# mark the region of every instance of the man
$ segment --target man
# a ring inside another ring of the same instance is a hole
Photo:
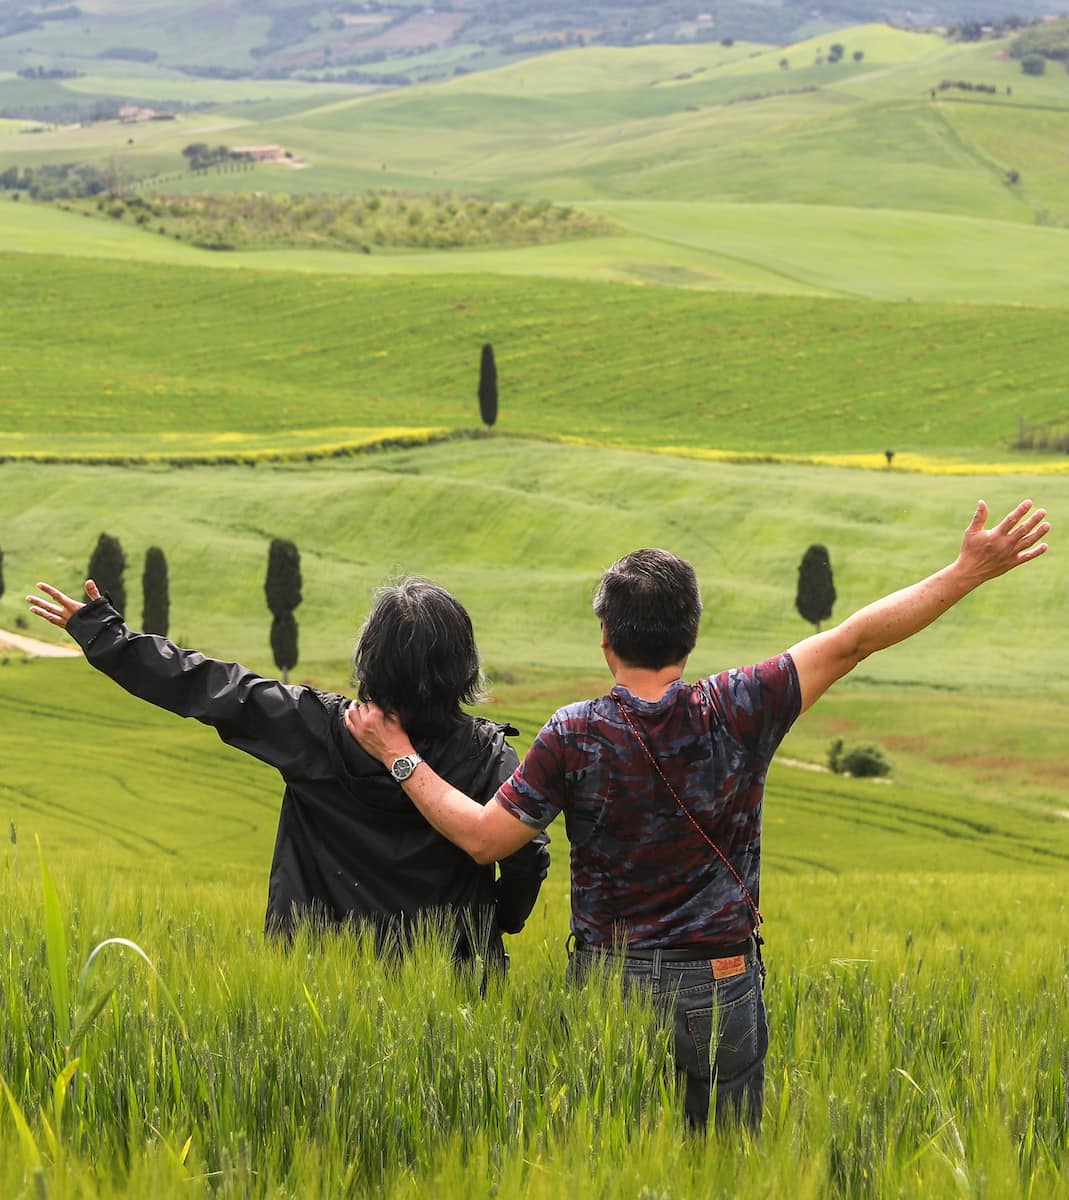
[[[700,1129],[707,1121],[713,1083],[717,1119],[760,1123],[768,1035],[758,946],[761,812],[767,766],[794,719],[863,659],[920,631],[976,587],[1044,553],[1045,513],[1024,500],[995,527],[986,531],[987,506],[980,501],[954,563],[926,579],[863,608],[837,627],[806,639],[775,658],[689,685],[681,677],[696,640],[702,605],[696,577],[689,564],[664,550],[638,550],[615,563],[601,579],[593,605],[602,627],[602,650],[616,684],[607,696],[559,709],[542,730],[522,764],[484,809],[413,757],[402,719],[364,703],[347,712],[347,726],[364,748],[385,762],[413,767],[402,786],[432,824],[482,863],[513,852],[564,811],[571,845],[573,977],[582,977],[598,964],[622,957],[624,982],[647,988],[674,1014],[676,1068],[684,1082],[688,1123]]]
[[[501,932],[518,933],[532,909],[549,864],[545,835],[502,860],[497,881],[493,864],[478,864],[435,831],[404,796],[396,769],[392,775],[356,745],[343,726],[349,698],[263,678],[236,664],[214,660],[158,637],[130,632],[91,579],[84,606],[48,584],[37,584],[49,599],[29,596],[30,612],[71,633],[91,663],[130,693],[160,707],[213,726],[223,741],[277,768],[285,784],[270,880],[266,922],[268,933],[290,936],[297,920],[373,927],[379,946],[403,945],[419,921],[444,917],[452,926],[456,959],[505,964]],[[452,594],[426,580],[411,578],[380,591],[354,651],[354,669],[360,696],[402,714],[424,756],[449,783],[485,803],[514,769],[519,759],[505,737],[513,728],[463,714],[461,704],[476,700],[482,676],[470,616]]]

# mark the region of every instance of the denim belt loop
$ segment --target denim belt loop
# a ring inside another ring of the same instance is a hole
[[[662,966],[662,956],[660,948],[655,948],[653,952],[653,956],[651,972],[653,979],[660,979]]]

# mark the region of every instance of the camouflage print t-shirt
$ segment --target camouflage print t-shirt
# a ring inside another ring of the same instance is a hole
[[[789,653],[756,665],[730,670],[692,685],[677,680],[656,703],[639,699],[621,685],[599,699],[571,704],[557,711],[541,731],[521,764],[497,793],[497,802],[525,824],[542,830],[563,810],[571,846],[572,932],[585,943],[609,946],[625,938],[633,948],[710,947],[744,940],[753,930],[754,914],[739,885],[668,792],[620,710],[621,704],[693,818],[726,856],[759,904],[762,805],[767,766],[800,709],[800,684]]]

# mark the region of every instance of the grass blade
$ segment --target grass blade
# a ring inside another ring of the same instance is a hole
[[[35,835],[40,861],[45,907],[45,930],[46,954],[49,972],[56,1035],[62,1046],[67,1047],[70,1042],[71,1024],[67,942],[63,916],[58,894],[47,868],[39,836]]]

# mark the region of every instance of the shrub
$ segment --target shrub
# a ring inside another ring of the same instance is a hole
[[[835,774],[846,774],[856,778],[875,777],[884,777],[890,775],[893,765],[881,749],[877,746],[869,744],[845,748],[842,739],[835,739],[828,748],[828,766]]]

